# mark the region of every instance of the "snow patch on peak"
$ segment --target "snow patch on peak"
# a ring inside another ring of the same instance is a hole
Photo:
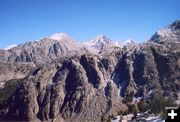
[[[128,39],[122,43],[124,44],[122,45],[134,44],[134,41],[130,39]]]
[[[112,41],[110,39],[103,35],[99,35],[94,38],[95,39],[90,40],[90,43],[93,45],[103,45],[110,44]]]
[[[155,43],[164,42],[171,42],[169,41],[177,42],[175,41],[179,42],[179,29],[177,28],[180,28],[180,21],[175,21],[175,22],[166,27],[162,29],[157,31],[148,41],[151,42],[157,42]]]
[[[110,39],[103,35],[99,35],[97,36],[93,39],[88,42],[85,42],[83,43],[85,46],[86,47],[91,51],[93,50],[93,52],[98,53],[106,48],[108,48],[108,47],[113,45],[112,41]]]
[[[157,31],[157,34],[163,37],[171,36],[173,33],[171,29],[170,28],[167,28]]]
[[[129,48],[133,46],[134,44],[135,46],[135,42],[133,40],[129,39],[128,39],[122,43],[122,47],[129,47]]]
[[[7,50],[8,50],[17,46],[16,44],[13,44],[8,46],[4,49]]]
[[[52,35],[48,38],[50,38],[56,40],[62,40],[66,39],[67,40],[71,39],[72,40],[70,36],[64,33],[56,33]]]
[[[103,35],[99,35],[97,36],[91,40],[87,42],[84,42],[81,44],[91,52],[96,54],[105,52],[110,51],[112,51],[114,49],[119,48],[121,47],[119,41],[115,41],[115,42]]]
[[[113,46],[117,47],[121,47],[121,45],[119,41],[115,41],[113,44]]]
[[[126,49],[128,53],[128,56],[132,54],[132,53],[135,49],[137,45],[136,46],[136,42],[135,44],[134,41],[130,39],[126,40],[126,41],[122,43],[122,47]]]

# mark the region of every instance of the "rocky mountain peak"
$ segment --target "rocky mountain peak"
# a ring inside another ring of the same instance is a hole
[[[91,51],[89,52],[98,53],[104,51],[107,49],[109,49],[109,47],[117,47],[118,44],[114,44],[111,39],[110,39],[107,37],[103,35],[99,35],[97,36],[91,40],[87,42],[84,42],[83,45],[89,50]]]
[[[180,20],[176,20],[176,21],[172,23],[169,27],[172,28],[176,29],[180,29]]]
[[[49,37],[50,39],[57,40],[72,40],[72,38],[70,36],[65,33],[55,33]]]
[[[133,45],[135,44],[133,40],[131,39],[127,39],[127,40],[123,42],[123,46],[130,45],[134,44]]]
[[[162,29],[157,31],[151,38],[149,41],[151,42],[162,43],[174,42],[175,43],[180,41],[179,39],[180,37],[180,21],[178,20],[174,22],[168,26]]]
[[[107,45],[113,42],[107,37],[103,35],[99,35],[97,36],[89,42],[93,44],[91,45]]]
[[[8,50],[13,48],[18,46],[15,44],[11,44],[13,45],[10,45],[3,50]]]

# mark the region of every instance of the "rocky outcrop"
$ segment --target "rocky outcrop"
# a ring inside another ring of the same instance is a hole
[[[86,51],[82,53],[71,53],[70,55],[66,53],[60,53],[59,51],[63,52],[63,47],[58,47],[56,44],[52,49],[41,48],[44,43],[51,45],[52,41],[48,42],[50,40],[42,40],[43,43],[37,42],[33,42],[33,46],[21,45],[21,47],[26,46],[27,52],[35,50],[39,50],[34,53],[31,59],[28,54],[22,54],[23,56],[19,59],[26,63],[18,62],[6,57],[12,56],[9,52],[16,52],[18,55],[19,46],[8,51],[1,50],[1,54],[5,58],[1,57],[1,80],[4,84],[4,86],[0,88],[0,96],[2,96],[0,100],[0,117],[2,120],[33,121],[75,121],[79,122],[80,121],[84,122],[89,121],[101,121],[108,118],[110,116],[126,110],[128,109],[126,102],[130,96],[135,98],[142,97],[149,100],[148,97],[150,93],[160,92],[164,95],[176,100],[178,99],[178,94],[180,90],[180,52],[177,47],[180,45],[174,38],[170,38],[169,41],[164,41],[161,44],[161,36],[158,41],[152,37],[150,41],[140,44],[133,44],[129,47],[120,48],[115,47],[108,50],[101,51],[97,53],[92,53],[85,49]],[[179,20],[168,27],[176,32],[175,35],[179,40]],[[166,44],[169,43],[176,43],[176,47],[174,48]],[[59,36],[56,35],[52,37],[59,40]],[[34,47],[35,43],[37,43],[38,47]],[[52,53],[49,55],[49,49]],[[37,59],[41,57],[43,59]],[[6,89],[11,89],[10,91]]]
[[[101,63],[99,58],[90,57],[84,56],[74,58],[63,61],[60,63],[56,63],[36,69],[32,74],[27,77],[15,92],[13,96],[10,98],[6,109],[5,118],[11,119],[18,118],[18,117],[22,120],[31,120],[38,119],[43,121],[48,120],[55,120],[58,116],[62,119],[69,121],[85,121],[89,120],[94,121],[100,120],[102,116],[110,115],[116,111],[117,112],[121,110],[125,110],[128,108],[121,102],[122,98],[118,94],[118,90],[112,80],[106,81],[105,78],[106,76],[102,74],[106,72],[104,68],[99,69],[98,63]]]

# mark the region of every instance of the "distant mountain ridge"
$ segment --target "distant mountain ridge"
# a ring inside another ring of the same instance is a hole
[[[119,48],[121,47],[119,43],[115,42],[114,42],[105,36],[103,35],[96,36],[95,38],[87,42],[84,42],[80,43],[76,41],[65,33],[56,33],[48,37],[46,37],[38,41],[28,42],[24,44],[19,45],[8,50],[1,50],[1,52],[0,52],[3,58],[0,58],[0,61],[3,62],[31,62],[37,64],[39,64],[63,57],[71,56],[75,54],[81,55],[84,54],[89,53],[93,53],[97,54],[104,51],[109,49],[110,48]]]

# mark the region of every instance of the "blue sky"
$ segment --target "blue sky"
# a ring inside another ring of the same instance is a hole
[[[176,20],[180,18],[180,0],[0,0],[0,48],[4,48],[12,44],[17,44],[24,43],[28,41],[39,39],[57,32],[62,32],[66,33],[71,36],[75,39],[80,41],[89,40],[96,36],[96,35],[103,34],[112,39],[121,41],[130,38],[138,42],[141,42],[150,38],[155,31],[164,27]]]

